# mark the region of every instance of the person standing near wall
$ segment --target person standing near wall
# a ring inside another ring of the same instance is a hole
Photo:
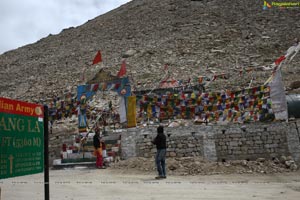
[[[93,138],[93,145],[95,149],[94,151],[94,155],[97,157],[96,162],[96,167],[99,169],[105,169],[105,167],[103,165],[102,147],[100,140],[101,139],[100,136],[100,131],[98,128],[96,131],[95,129],[95,134]]]
[[[155,146],[156,144],[157,152],[155,158],[155,162],[158,173],[158,176],[154,178],[159,179],[167,178],[166,177],[166,150],[167,146],[166,141],[166,137],[164,133],[164,128],[162,125],[158,125],[160,126],[157,129],[157,135],[155,138],[152,142]]]

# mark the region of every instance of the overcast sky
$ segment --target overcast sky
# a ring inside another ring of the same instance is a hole
[[[94,18],[130,1],[131,0],[0,0],[0,54],[27,44],[34,43],[40,39],[52,34],[58,34],[62,29],[70,27],[75,27],[83,24],[89,20]]]

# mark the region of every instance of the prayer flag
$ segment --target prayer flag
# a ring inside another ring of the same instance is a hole
[[[128,99],[128,104],[127,121],[128,119],[127,124],[128,128],[133,127],[135,127],[137,122],[136,121],[136,96],[129,96]]]
[[[127,121],[126,110],[126,105],[125,98],[127,97],[122,97],[121,99],[120,97],[119,106],[119,111],[120,119],[120,123],[123,123]]]
[[[124,60],[123,59],[120,70],[117,75],[119,78],[125,75],[126,73],[126,61]]]
[[[102,56],[100,51],[98,51],[93,61],[93,65],[98,63],[101,62],[102,62]]]
[[[284,86],[282,82],[281,70],[279,68],[276,72],[274,77],[272,81],[269,83],[271,91],[270,92],[270,97],[272,101],[272,108],[274,112],[275,116],[276,119],[281,120],[286,120],[288,119],[287,106],[287,102],[286,100]]]
[[[275,62],[275,65],[279,65],[283,60],[285,60],[286,57],[284,56],[279,57]]]

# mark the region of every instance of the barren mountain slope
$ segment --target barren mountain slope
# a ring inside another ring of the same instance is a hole
[[[103,63],[114,76],[119,69],[122,57],[126,51],[133,50],[127,59],[127,74],[132,76],[135,81],[152,82],[160,80],[163,76],[163,65],[168,62],[171,76],[177,79],[186,79],[202,75],[211,76],[212,72],[221,73],[230,73],[228,80],[216,80],[211,86],[211,90],[218,90],[224,88],[246,87],[251,79],[250,74],[239,77],[239,69],[235,70],[232,68],[243,67],[252,67],[270,64],[281,55],[292,45],[295,38],[299,38],[300,26],[300,9],[283,9],[273,8],[266,10],[262,9],[263,1],[253,0],[241,0],[237,1],[221,0],[204,0],[200,1],[180,0],[134,0],[112,11],[98,17],[78,27],[65,29],[59,34],[46,37],[37,42],[0,55],[0,96],[4,96],[31,101],[51,96],[55,93],[60,94],[67,89],[76,90],[76,86],[80,83],[80,75],[85,67],[90,66],[97,50],[101,50],[103,58]],[[292,63],[282,71],[286,86],[292,81],[298,80],[300,57],[299,54]],[[270,72],[255,72],[257,77],[252,84],[257,85],[262,83],[270,76]]]

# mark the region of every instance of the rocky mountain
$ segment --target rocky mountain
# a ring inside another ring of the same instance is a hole
[[[215,74],[226,73],[226,79],[218,79],[210,84],[210,90],[218,90],[230,88],[240,88],[248,86],[252,76],[254,76],[253,85],[263,84],[272,73],[268,71],[257,71],[256,67],[270,65],[288,49],[293,43],[295,38],[299,38],[300,26],[300,8],[281,9],[274,7],[263,11],[263,1],[251,0],[242,0],[236,1],[222,0],[134,0],[122,6],[103,15],[97,17],[80,26],[67,28],[57,35],[50,35],[33,44],[27,45],[0,55],[0,96],[32,101],[52,96],[53,94],[60,95],[67,90],[76,91],[76,87],[80,82],[80,77],[85,67],[89,69],[94,68],[91,64],[97,51],[101,50],[103,58],[103,65],[111,74],[116,75],[120,67],[122,58],[126,57],[127,69],[127,74],[131,76],[135,83],[140,81],[154,83],[151,87],[164,76],[163,66],[168,63],[170,76],[175,79],[187,79],[196,76],[211,76]],[[299,80],[300,65],[300,55],[297,55],[291,64],[283,67],[283,77],[286,87],[293,81]],[[242,68],[254,69],[240,77]]]

